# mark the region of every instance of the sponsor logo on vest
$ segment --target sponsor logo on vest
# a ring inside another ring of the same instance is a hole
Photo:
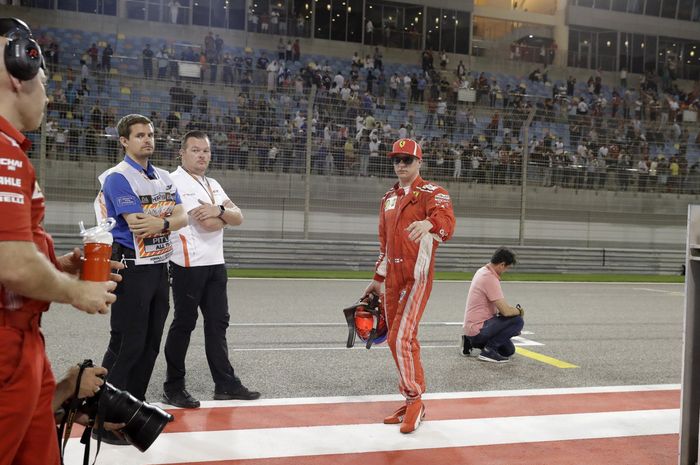
[[[24,196],[21,194],[10,192],[0,192],[0,203],[10,203],[24,205]]]
[[[4,176],[0,176],[0,185],[5,185],[17,187],[21,187],[22,183],[22,180],[18,178],[8,177]]]
[[[22,168],[23,164],[24,163],[20,160],[5,158],[0,158],[0,166],[5,166],[10,171],[14,171],[18,168]]]

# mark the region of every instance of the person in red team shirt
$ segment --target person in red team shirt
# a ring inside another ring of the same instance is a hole
[[[14,18],[0,18],[0,219],[0,341],[0,465],[58,465],[60,461],[52,404],[55,388],[55,380],[48,360],[39,326],[41,313],[47,310],[51,302],[67,303],[86,313],[107,313],[110,304],[115,301],[115,281],[95,283],[75,279],[80,270],[80,250],[56,258],[51,237],[43,230],[44,197],[36,182],[34,169],[25,153],[30,147],[30,142],[21,132],[39,128],[47,101],[43,57],[26,24]]]
[[[400,432],[411,433],[418,427],[425,412],[421,397],[426,388],[417,335],[419,323],[431,292],[433,278],[435,253],[439,243],[447,240],[453,235],[455,220],[451,200],[447,191],[439,186],[425,181],[419,176],[422,162],[422,150],[419,144],[411,139],[400,139],[394,143],[390,154],[398,181],[384,196],[381,202],[379,217],[380,252],[373,281],[366,287],[365,294],[373,293],[380,296],[383,282],[385,286],[384,300],[389,331],[387,341],[399,373],[399,388],[406,401],[397,411],[383,420],[386,424],[401,424]]]

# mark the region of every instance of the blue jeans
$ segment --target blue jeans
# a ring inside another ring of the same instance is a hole
[[[485,321],[480,333],[470,338],[473,347],[487,347],[498,351],[502,356],[509,357],[515,353],[515,347],[511,340],[512,337],[519,335],[524,325],[524,321],[521,316],[509,317],[497,316]]]

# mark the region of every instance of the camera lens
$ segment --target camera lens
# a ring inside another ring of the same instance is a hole
[[[88,400],[82,409],[94,420],[97,415],[103,415],[106,422],[127,424],[121,430],[128,442],[144,453],[160,434],[167,423],[173,420],[173,416],[158,407],[139,400],[126,391],[119,390],[106,381],[97,396]]]

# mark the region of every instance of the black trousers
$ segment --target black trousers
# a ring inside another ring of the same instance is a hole
[[[217,265],[190,267],[182,267],[170,262],[171,284],[174,302],[174,317],[167,336],[164,350],[167,364],[167,372],[164,387],[165,392],[174,392],[185,388],[185,361],[192,331],[195,329],[198,316],[198,308],[201,309],[204,322],[205,353],[214,384],[216,392],[235,390],[241,386],[241,382],[235,375],[229,358],[226,334],[229,324],[229,315],[226,289],[227,283],[227,275],[225,265]]]
[[[167,264],[137,265],[131,259],[126,261],[127,267],[119,272],[123,278],[116,288],[117,301],[111,307],[111,327],[109,344],[103,360],[102,365],[109,370],[107,380],[118,388],[126,390],[139,399],[144,400],[155,362],[159,352],[164,326],[169,309],[169,296]],[[121,248],[115,244],[112,260],[120,260],[123,252],[127,259],[133,254],[133,250]]]

